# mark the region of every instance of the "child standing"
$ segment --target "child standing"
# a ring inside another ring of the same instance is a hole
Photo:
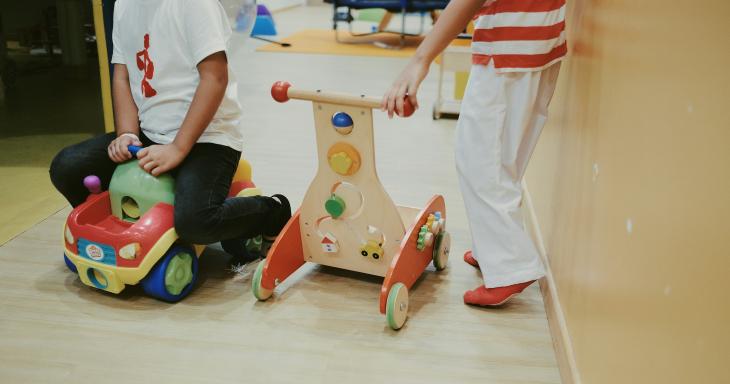
[[[458,121],[456,144],[456,163],[472,235],[473,249],[464,255],[465,262],[482,269],[484,285],[464,294],[464,303],[483,306],[501,305],[545,274],[535,246],[525,231],[520,210],[522,199],[521,182],[528,162],[547,117],[547,109],[555,88],[561,61],[567,52],[564,29],[565,0],[452,0],[430,33],[384,97],[382,106],[392,116],[395,110],[402,112],[405,96],[417,108],[416,90],[428,72],[429,65],[466,26],[470,19],[476,19],[472,47],[472,66]]]
[[[228,67],[226,48],[231,32],[224,10],[217,0],[118,0],[115,5],[113,35],[113,92],[116,132],[96,137],[64,149],[54,158],[50,170],[52,182],[74,207],[81,204],[87,195],[82,183],[83,177],[93,174],[100,178],[106,189],[117,164],[132,158],[127,145],[145,145],[138,154],[139,164],[146,172],[156,176],[170,171],[175,177],[175,228],[181,239],[194,244],[207,244],[223,240],[235,241],[262,235],[270,239],[278,234],[291,216],[289,204],[285,196],[226,198],[241,155],[242,137],[239,121],[241,108],[238,102],[236,82]]]

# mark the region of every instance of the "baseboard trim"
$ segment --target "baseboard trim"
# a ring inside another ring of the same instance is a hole
[[[535,243],[546,270],[545,278],[540,279],[539,283],[555,351],[562,382],[566,384],[582,384],[577,366],[570,336],[554,278],[549,262],[544,241],[527,183],[523,180],[523,206],[529,231]]]

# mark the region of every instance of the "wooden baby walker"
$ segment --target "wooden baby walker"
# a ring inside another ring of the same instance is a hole
[[[348,270],[384,277],[380,298],[380,312],[386,315],[387,324],[394,329],[400,329],[407,319],[408,303],[408,291],[432,260],[438,271],[446,267],[450,244],[450,235],[445,229],[446,212],[444,198],[440,195],[434,195],[423,209],[395,206],[378,178],[375,165],[372,109],[380,107],[380,100],[369,97],[292,89],[289,83],[277,82],[272,87],[272,97],[280,103],[292,99],[309,100],[313,102],[318,155],[318,170],[305,196],[301,207],[286,225],[272,247],[266,260],[259,264],[252,279],[252,292],[258,300],[265,300],[272,296],[275,287],[308,261]],[[407,103],[405,115],[413,114],[413,107]]]

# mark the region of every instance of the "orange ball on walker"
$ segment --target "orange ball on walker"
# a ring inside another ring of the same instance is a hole
[[[403,117],[410,117],[415,111],[415,109],[410,100],[407,96],[404,100],[403,113],[403,114],[399,116]]]
[[[289,101],[288,90],[291,86],[291,84],[287,82],[283,81],[278,81],[273,84],[271,90],[271,94],[273,99],[280,103]]]

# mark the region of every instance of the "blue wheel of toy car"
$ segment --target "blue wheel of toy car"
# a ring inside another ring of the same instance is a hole
[[[64,261],[68,269],[72,272],[78,274],[78,272],[77,268],[65,254],[64,255]]]
[[[144,291],[149,295],[158,299],[169,302],[175,302],[179,301],[188,295],[192,289],[197,279],[198,271],[198,259],[192,249],[182,246],[173,246],[158,262],[141,282]]]

